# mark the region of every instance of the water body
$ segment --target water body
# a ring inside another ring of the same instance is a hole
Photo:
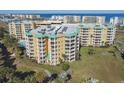
[[[61,15],[59,16],[67,15],[71,15],[86,16],[105,16],[106,18],[106,22],[108,22],[112,16],[113,17],[117,16],[120,17],[124,17],[124,10],[0,10],[0,14],[35,14],[33,15],[37,14],[41,15],[43,17],[48,18],[52,16],[53,15]]]

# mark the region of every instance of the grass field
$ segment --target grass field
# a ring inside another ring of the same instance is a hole
[[[83,48],[81,48],[81,60],[79,61],[74,62],[70,64],[71,66],[72,71],[73,69],[73,73],[71,82],[82,82],[82,80],[87,78],[90,77],[100,80],[100,82],[119,82],[123,80],[124,80],[124,62],[120,57],[120,56],[117,51],[115,51],[115,54],[117,55],[113,55],[113,53],[108,52],[111,51],[115,50],[113,47],[107,48],[94,48],[95,52],[95,54],[91,55],[88,54],[88,49],[90,48],[85,47]]]
[[[86,79],[90,77],[97,79],[101,82],[119,82],[124,81],[124,61],[121,57],[119,52],[112,46],[108,48],[91,48],[94,50],[94,54],[92,55],[88,55],[89,47],[82,47],[80,51],[81,56],[81,60],[80,60],[70,63],[69,64],[72,71],[72,79],[68,82],[75,82],[73,83],[82,82]],[[20,71],[35,71],[37,73],[41,72],[44,73],[44,70],[47,70],[51,72],[61,73],[62,71],[61,66],[54,66],[44,65],[40,65],[36,63],[32,62],[26,58],[22,58],[24,59],[14,61],[16,62],[14,63],[17,64],[17,70]],[[119,40],[123,40],[124,36],[124,34],[118,34],[117,37]]]
[[[116,33],[116,39],[124,42],[124,32],[122,33]]]
[[[24,58],[22,59],[18,60],[20,61],[16,60],[15,63],[17,67],[17,70],[20,71],[34,71],[38,73],[40,72],[44,72],[46,70],[50,71],[52,74],[52,72],[59,73],[61,71],[61,67],[59,66],[54,66],[46,65],[38,64],[34,62],[30,62],[32,61],[26,58]]]

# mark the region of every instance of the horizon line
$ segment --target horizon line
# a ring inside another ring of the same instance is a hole
[[[97,14],[95,13],[104,14],[124,14],[124,10],[0,10],[0,14],[82,14],[80,13],[85,14]]]

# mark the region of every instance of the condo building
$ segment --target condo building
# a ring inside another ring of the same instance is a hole
[[[26,31],[26,52],[29,57],[29,58],[33,58],[37,60],[38,63],[42,63],[53,65],[59,64],[60,62],[60,60],[65,60],[69,62],[75,61],[77,56],[79,52],[79,32],[80,30],[78,25],[72,24],[62,24],[60,25],[57,24],[53,25],[47,25],[39,27],[36,29],[30,31]]]
[[[106,44],[110,45],[113,44],[114,39],[115,37],[116,29],[114,25],[110,24],[105,25],[101,24],[92,24],[88,23],[90,24],[81,24],[80,27],[81,31],[80,29],[80,42],[81,46],[99,46],[97,47],[101,46],[105,46]]]
[[[30,21],[27,20],[23,21],[15,21],[11,22],[7,25],[9,25],[9,30],[10,36],[13,36],[19,40],[24,39],[25,39],[25,32],[32,29],[36,29],[38,27],[45,25],[58,24],[62,24],[62,21]]]
[[[64,23],[80,23],[81,21],[81,16],[75,16],[77,15],[72,16],[70,15],[66,15],[65,17],[64,15],[63,22]]]
[[[82,18],[82,22],[85,23],[93,23],[104,24],[105,22],[105,16],[83,16]]]
[[[59,16],[55,15],[52,15],[54,16],[51,16],[50,20],[57,21],[63,21],[63,18],[65,17],[61,16],[57,15]]]
[[[15,22],[11,22],[7,25],[9,25],[9,32],[10,36],[13,36],[19,40],[24,39],[25,39],[25,32],[34,28],[34,26],[32,22],[28,21],[13,21]]]
[[[29,19],[40,19],[41,18],[40,15],[36,15],[26,14],[14,14],[16,15],[12,14],[11,16],[22,20]]]
[[[120,24],[120,25],[124,24],[124,17],[114,17],[110,18],[110,23],[115,25]]]

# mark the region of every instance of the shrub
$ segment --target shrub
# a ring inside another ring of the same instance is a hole
[[[65,63],[62,64],[62,68],[65,72],[66,71],[70,68],[69,64]]]

